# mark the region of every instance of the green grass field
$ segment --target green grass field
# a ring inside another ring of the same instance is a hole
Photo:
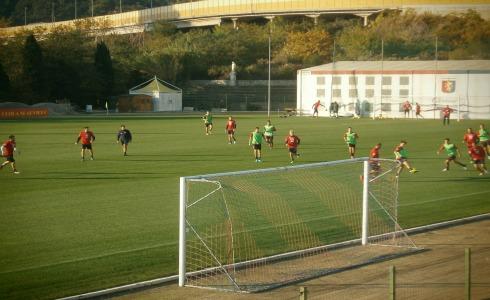
[[[478,121],[453,122],[449,127],[443,127],[440,121],[428,120],[390,120],[352,119],[272,118],[279,131],[276,138],[277,147],[271,151],[264,148],[262,164],[255,163],[247,143],[247,134],[256,126],[264,126],[266,117],[262,115],[237,115],[238,141],[237,145],[228,145],[224,131],[225,115],[215,117],[214,135],[205,136],[199,116],[117,117],[86,117],[23,121],[0,121],[0,136],[4,141],[10,133],[15,133],[21,154],[17,158],[20,175],[13,175],[8,167],[0,171],[0,299],[46,299],[72,295],[169,275],[177,274],[178,206],[178,178],[182,176],[289,165],[288,153],[281,145],[282,139],[292,127],[302,139],[300,164],[348,158],[342,136],[347,126],[352,126],[360,136],[357,156],[366,156],[373,145],[380,140],[383,144],[382,157],[391,158],[394,145],[401,139],[407,139],[411,162],[421,171],[414,175],[403,172],[400,182],[400,221],[405,228],[490,212],[489,189],[490,176],[480,176],[472,169],[466,172],[455,166],[448,172],[441,172],[444,155],[437,156],[436,151],[444,137],[449,137],[460,146],[464,162],[469,160],[464,146],[460,143],[466,127],[477,127]],[[82,126],[91,126],[96,136],[94,148],[96,161],[80,162],[78,145],[73,145]],[[120,148],[115,142],[116,133],[122,122],[133,132],[134,140],[129,149],[129,157],[123,157]]]

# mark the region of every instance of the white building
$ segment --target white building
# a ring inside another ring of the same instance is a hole
[[[339,114],[348,116],[353,114],[357,104],[363,116],[403,117],[402,103],[409,100],[414,110],[416,102],[420,104],[422,109],[422,115],[426,118],[439,118],[441,108],[448,105],[455,110],[455,118],[459,117],[463,119],[490,119],[490,60],[464,60],[460,61],[342,61],[300,70],[297,74],[297,109],[300,114],[312,114],[312,104],[318,100],[328,109],[331,102],[336,101],[340,106]],[[319,116],[328,116],[329,112],[321,108]]]
[[[134,95],[145,95],[152,96],[153,107],[153,111],[157,112],[166,111],[182,111],[182,91],[181,89],[166,82],[160,79],[155,76],[155,77],[145,82],[134,87],[129,90],[129,94]]]

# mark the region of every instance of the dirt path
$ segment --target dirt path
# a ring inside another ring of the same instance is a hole
[[[428,299],[459,300],[465,298],[464,281],[464,249],[468,247],[472,248],[472,299],[490,300],[490,220],[477,222],[410,236],[418,246],[430,249],[429,251],[336,274],[323,277],[296,285],[289,286],[271,291],[257,294],[239,294],[192,288],[178,288],[175,283],[127,294],[113,298],[121,300],[192,299],[221,299],[225,300],[234,299],[299,299],[299,286],[306,286],[308,290],[308,299],[333,299],[337,300],[358,299],[388,299],[388,274],[389,266],[394,265],[396,269],[396,280],[397,284],[396,299]]]

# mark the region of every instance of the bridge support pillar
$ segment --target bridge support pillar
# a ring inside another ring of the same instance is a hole
[[[305,15],[308,17],[313,19],[314,21],[314,22],[315,27],[318,23],[318,19],[320,15],[321,14],[308,14],[310,15]]]
[[[231,19],[233,23],[233,28],[236,29],[237,29],[237,24],[238,18],[233,18]]]
[[[358,13],[360,14],[355,14],[355,15],[360,17],[363,18],[363,26],[367,26],[368,24],[368,17],[372,14],[370,13]]]

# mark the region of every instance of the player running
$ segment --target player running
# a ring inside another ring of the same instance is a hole
[[[382,143],[377,143],[370,151],[369,159],[369,163],[370,169],[369,167],[370,172],[373,176],[374,177],[378,175],[381,169],[381,165],[378,159],[379,159],[379,152],[381,148]]]
[[[262,141],[264,137],[263,133],[260,132],[259,127],[256,127],[253,132],[252,131],[249,135],[249,146],[252,146],[255,159],[256,162],[262,162],[261,155],[261,147]]]
[[[421,115],[421,107],[419,103],[416,103],[415,109],[416,115],[417,120],[419,117],[423,119],[425,118]]]
[[[213,123],[213,117],[208,110],[205,114],[202,118],[202,119],[204,122],[205,130],[205,134],[208,135],[212,133]]]
[[[225,129],[226,134],[227,132],[228,138],[228,144],[236,144],[235,132],[236,128],[236,121],[230,116],[229,116]]]
[[[357,141],[357,140],[359,137],[357,133],[353,132],[351,127],[347,127],[347,132],[345,133],[343,138],[346,143],[347,143],[348,147],[348,151],[351,159],[353,159],[355,154],[355,149]]]
[[[477,134],[473,132],[472,128],[467,128],[467,130],[464,136],[463,135],[463,139],[462,143],[465,143],[467,147],[468,153],[471,157],[470,153],[470,149],[472,148],[472,145],[477,143],[478,142],[478,138]]]
[[[488,172],[485,165],[485,150],[479,145],[475,143],[471,145],[470,152],[473,162],[473,164],[476,170],[479,171],[479,175],[482,176]]]
[[[285,145],[288,149],[289,154],[290,158],[290,163],[293,164],[295,159],[296,158],[300,156],[297,152],[297,147],[299,146],[300,142],[300,138],[293,133],[295,132],[291,129],[289,132],[289,134],[285,139]]]
[[[117,138],[116,143],[121,143],[122,147],[123,155],[127,157],[127,153],[128,145],[132,140],[132,136],[131,132],[127,129],[126,130],[125,125],[121,125],[120,129],[117,135]]]
[[[325,106],[321,104],[319,99],[318,101],[314,103],[312,107],[314,111],[313,110],[313,115],[311,116],[315,117],[315,113],[317,118],[318,116],[318,110],[319,106]]]
[[[404,148],[407,143],[406,141],[402,140],[398,146],[394,149],[395,158],[400,164],[399,168],[398,168],[396,176],[397,177],[399,176],[404,167],[408,169],[410,173],[414,174],[415,173],[419,171],[414,168],[412,168],[408,161],[408,151]]]
[[[5,165],[10,164],[13,172],[15,174],[20,174],[20,173],[16,168],[16,166],[14,156],[14,152],[16,152],[20,153],[21,152],[17,150],[16,145],[15,136],[11,134],[8,138],[8,140],[4,142],[0,148],[0,151],[5,160],[0,166],[0,171]]]
[[[451,161],[463,167],[464,170],[467,170],[466,165],[456,160],[456,154],[458,158],[462,156],[461,155],[458,148],[457,148],[455,144],[451,143],[449,138],[445,138],[443,143],[439,148],[437,152],[438,156],[442,150],[446,151],[448,157],[445,161],[445,168],[441,171],[446,172],[444,171],[449,171],[449,165]]]
[[[81,161],[84,161],[85,155],[85,151],[87,150],[89,151],[91,156],[90,160],[94,160],[94,158],[92,144],[95,140],[95,136],[92,131],[89,130],[89,127],[85,127],[83,128],[85,129],[80,132],[75,144],[77,144],[81,141],[82,142],[81,155]]]
[[[446,125],[446,121],[448,126],[450,122],[450,115],[454,110],[447,105],[446,106],[446,107],[442,109],[443,119],[443,125]]]
[[[264,127],[264,134],[266,143],[268,144],[270,149],[273,149],[273,143],[274,133],[276,130],[275,126],[272,125],[270,120],[269,119]]]
[[[480,124],[480,128],[478,132],[478,138],[482,147],[486,150],[487,158],[490,159],[490,137],[489,133],[485,128],[484,124]]]

